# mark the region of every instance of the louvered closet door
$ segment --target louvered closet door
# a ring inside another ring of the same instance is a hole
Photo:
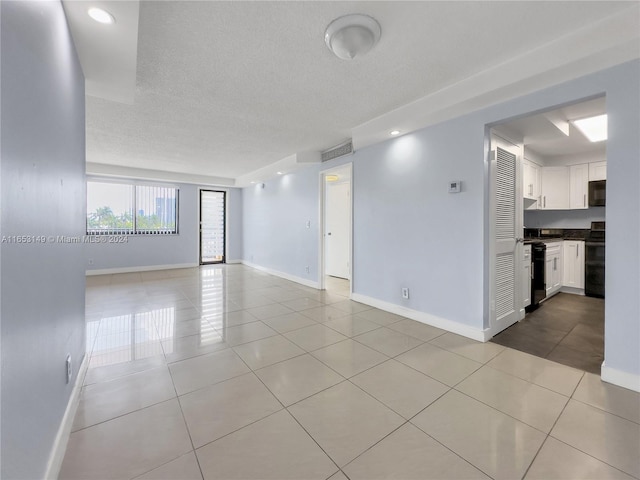
[[[204,190],[201,190],[200,195],[200,264],[220,263],[225,261],[225,204],[226,196],[225,192]]]
[[[493,221],[494,261],[492,267],[492,298],[491,305],[492,333],[497,333],[524,317],[524,312],[521,283],[523,279],[522,268],[522,238],[523,234],[522,217],[523,213],[520,148],[505,141],[494,135],[491,142],[492,156],[490,175],[491,180],[492,216]]]

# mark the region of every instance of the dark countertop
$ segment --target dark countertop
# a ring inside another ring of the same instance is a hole
[[[566,240],[585,240],[590,236],[590,229],[570,229],[548,228],[525,228],[525,235],[524,244],[530,244],[536,242],[550,242]]]
[[[554,242],[566,240],[562,237],[532,237],[530,238],[525,238],[524,240],[524,244],[530,244],[540,242]],[[565,239],[567,240],[572,240],[574,239]]]

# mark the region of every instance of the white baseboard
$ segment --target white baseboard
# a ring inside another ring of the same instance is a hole
[[[392,313],[409,318],[428,325],[433,326],[475,340],[485,342],[485,338],[484,331],[453,321],[423,312],[415,310],[356,293],[352,293],[351,299],[358,302]]]
[[[186,268],[198,267],[199,263],[185,263],[183,264],[153,265],[154,266],[137,266],[117,268],[101,269],[87,270],[85,275],[89,276],[111,274],[128,273],[143,272],[147,271],[164,270]]]
[[[243,260],[242,264],[255,269],[294,282],[316,289],[320,289],[319,282],[307,279],[286,273],[282,272],[258,265]]]
[[[640,375],[634,374],[609,367],[608,368],[603,361],[601,369],[601,379],[604,381],[633,391],[640,392]]]
[[[56,480],[59,474],[66,450],[76,412],[79,404],[81,391],[85,378],[89,362],[89,355],[85,354],[84,358],[76,376],[74,387],[70,396],[65,413],[60,424],[48,462],[45,479],[50,480]]]
[[[560,292],[565,293],[584,296],[585,295],[584,288],[579,288],[566,286],[562,286],[560,290]]]
[[[236,260],[226,260],[225,263],[228,264],[242,264],[243,262],[243,261],[239,259],[234,259]]]

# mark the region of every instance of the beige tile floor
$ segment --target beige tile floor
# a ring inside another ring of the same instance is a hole
[[[61,473],[60,479],[150,479],[161,480],[292,479],[520,479],[627,479],[640,476],[640,394],[600,382],[599,377],[491,343],[483,344],[348,300],[344,282],[332,281],[328,291],[321,292],[237,265],[91,277],[87,279],[87,341],[90,364]]]

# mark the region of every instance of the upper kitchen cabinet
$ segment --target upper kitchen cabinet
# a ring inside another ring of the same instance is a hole
[[[532,209],[534,210],[538,208],[538,201],[541,195],[540,186],[541,183],[540,174],[541,167],[538,165],[524,158],[522,163],[523,171],[523,196],[525,200],[524,205],[526,209]]]
[[[546,210],[561,210],[570,208],[569,181],[569,168],[564,166],[559,167],[541,167],[541,196],[538,209]]]
[[[589,171],[589,164],[582,164],[580,165],[573,165],[569,167],[569,195],[570,199],[569,204],[570,209],[588,209],[588,193]]]
[[[589,181],[606,180],[606,168],[607,164],[606,160],[601,162],[595,162],[589,164],[589,173],[588,171]]]

